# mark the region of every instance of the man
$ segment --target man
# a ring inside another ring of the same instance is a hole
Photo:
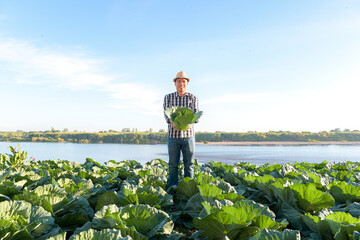
[[[181,151],[183,156],[184,170],[184,177],[193,177],[193,162],[195,150],[195,133],[193,124],[189,125],[188,129],[184,131],[176,128],[169,118],[165,115],[166,122],[168,123],[168,138],[167,136],[168,143],[169,165],[169,187],[173,186],[178,184],[178,168],[180,160],[180,153]],[[176,88],[176,92],[172,93],[166,95],[164,99],[164,105],[163,103],[164,110],[169,107],[175,106],[188,107],[192,109],[196,114],[199,110],[198,103],[198,98],[194,95],[186,91],[188,84],[190,80],[184,71],[180,71],[173,80]]]

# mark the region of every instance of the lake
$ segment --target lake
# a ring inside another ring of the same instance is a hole
[[[303,162],[318,163],[326,160],[330,162],[354,161],[360,161],[360,145],[332,145],[288,146],[232,146],[210,145],[196,145],[196,157],[200,163],[206,163],[210,161],[217,161],[229,164],[233,164],[237,162],[248,162],[254,164],[277,163],[282,164],[286,163]],[[167,148],[166,144],[145,145],[125,144],[87,144],[65,143],[46,143],[24,142],[19,143],[11,142],[0,142],[0,153],[4,154],[9,152],[8,147],[20,145],[21,148],[28,153],[28,157],[32,157],[36,160],[62,159],[63,160],[76,161],[81,163],[85,162],[86,158],[91,158],[101,163],[111,160],[119,161],[126,160],[135,160],[143,164],[153,159],[158,158],[168,161]]]

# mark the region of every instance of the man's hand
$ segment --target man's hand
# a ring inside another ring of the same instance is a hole
[[[173,128],[179,131],[181,130],[179,129],[175,126],[171,120],[170,121],[170,122]],[[188,128],[186,129],[188,130],[192,128],[193,124],[189,124]]]
[[[173,123],[170,119],[170,122],[173,128],[179,131],[180,131]]]

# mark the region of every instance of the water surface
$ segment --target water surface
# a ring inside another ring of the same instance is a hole
[[[286,163],[303,162],[318,163],[326,160],[330,162],[353,161],[360,161],[360,145],[327,145],[319,146],[315,145],[305,146],[234,146],[209,145],[197,145],[195,156],[200,163],[206,163],[210,161],[218,161],[229,164],[233,164],[237,162],[249,162],[253,164],[278,163],[281,164]],[[19,143],[11,142],[0,142],[0,154],[10,153],[7,146],[17,146],[18,143],[22,149],[28,152],[28,157],[32,157],[36,160],[63,159],[63,160],[76,161],[81,163],[85,162],[86,158],[91,158],[101,163],[111,160],[119,161],[126,160],[135,160],[143,164],[153,159],[158,158],[168,161],[167,148],[167,144],[146,145],[124,144],[88,144],[66,143],[43,143],[23,142]]]

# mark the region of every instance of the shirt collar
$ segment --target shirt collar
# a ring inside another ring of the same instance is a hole
[[[174,92],[176,93],[176,97],[183,97],[188,95],[190,93],[186,92],[184,96],[179,95],[178,92]]]

